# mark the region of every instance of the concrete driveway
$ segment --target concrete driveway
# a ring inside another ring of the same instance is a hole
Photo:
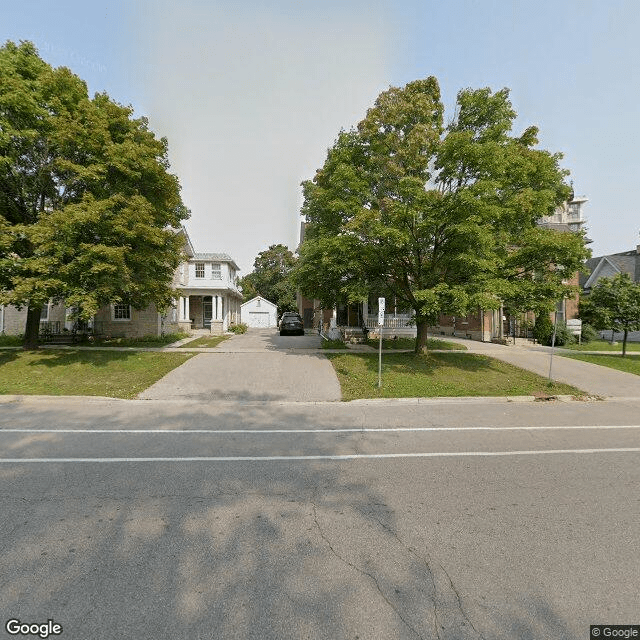
[[[339,383],[329,360],[316,350],[320,347],[320,337],[316,335],[294,336],[280,336],[275,329],[253,329],[242,335],[235,335],[221,344],[210,352],[199,354],[171,372],[139,395],[141,399],[189,399],[201,401],[339,401],[341,396]]]

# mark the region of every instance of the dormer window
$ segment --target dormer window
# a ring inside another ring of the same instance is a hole
[[[195,265],[195,277],[198,278],[204,278],[205,276],[205,264],[202,262],[196,262]]]
[[[219,263],[212,263],[211,268],[211,278],[215,280],[221,280],[222,278],[221,268],[221,264]]]

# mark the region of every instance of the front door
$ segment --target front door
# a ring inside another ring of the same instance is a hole
[[[212,296],[203,296],[203,327],[210,329],[211,325],[212,313]]]

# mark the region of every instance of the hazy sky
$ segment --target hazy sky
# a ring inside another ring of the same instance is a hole
[[[105,0],[97,4],[83,0],[0,0],[0,40],[31,40],[52,66],[66,65],[88,82],[90,92],[105,91],[118,102],[133,105],[138,115],[146,115],[154,132],[168,137],[172,167],[183,187],[183,200],[193,213],[186,225],[197,251],[228,252],[247,274],[257,253],[278,242],[297,248],[302,180],[313,177],[340,129],[355,126],[382,90],[431,75],[438,77],[449,117],[457,90],[467,87],[509,88],[518,116],[517,131],[531,124],[539,125],[541,147],[564,154],[563,166],[570,170],[576,193],[590,198],[585,210],[594,255],[630,250],[640,243],[640,210],[634,195],[640,174],[640,43],[640,12],[636,1],[544,0],[535,2],[516,0],[331,0],[320,3],[296,0],[234,2],[207,0]]]

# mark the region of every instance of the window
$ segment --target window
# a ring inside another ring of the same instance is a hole
[[[199,262],[195,263],[195,277],[198,278],[204,278],[205,276],[205,266],[203,262]]]
[[[211,268],[211,275],[212,279],[214,279],[218,280],[222,279],[221,268],[221,264],[217,263],[212,263]]]
[[[113,305],[113,320],[131,320],[131,309],[130,305],[118,303]]]
[[[42,308],[41,311],[40,321],[48,321],[49,317],[49,303],[45,303]]]

